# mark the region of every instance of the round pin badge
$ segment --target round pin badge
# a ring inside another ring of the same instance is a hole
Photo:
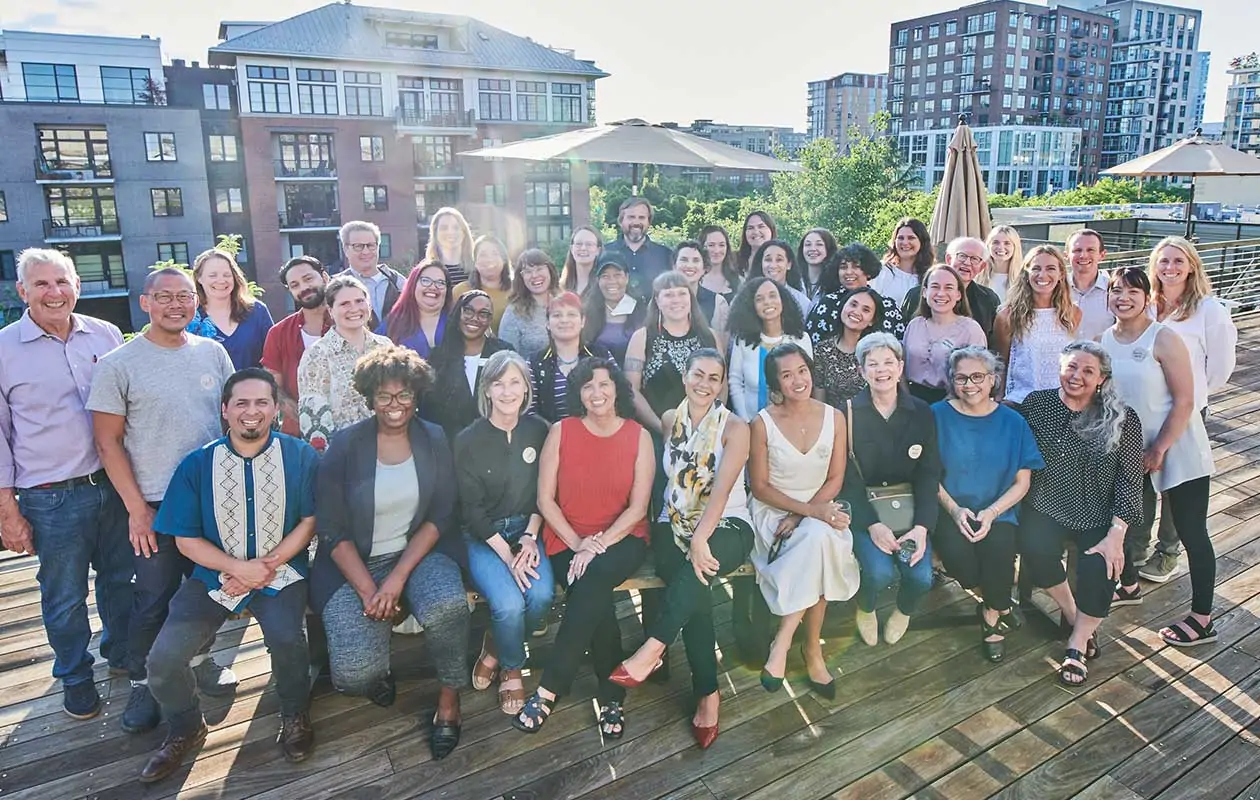
[[[200,382],[203,388],[204,389],[209,391],[215,389],[215,380],[213,376],[209,374],[203,374],[200,378]]]
[[[1137,348],[1132,351],[1132,356],[1135,361],[1140,362],[1144,361],[1148,355],[1146,350],[1141,348]]]
[[[533,464],[537,457],[537,451],[533,446],[525,448],[522,455],[524,462],[528,464]]]
[[[918,459],[921,455],[923,450],[922,446],[918,444],[913,444],[908,450],[908,456],[912,459]]]

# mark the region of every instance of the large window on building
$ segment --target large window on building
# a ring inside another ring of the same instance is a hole
[[[8,222],[9,221],[7,209],[7,205],[4,192],[0,190],[0,223]]]
[[[16,272],[16,255],[14,250],[0,250],[0,280],[9,281],[14,281],[17,279]]]
[[[346,107],[345,114],[353,116],[384,116],[381,72],[350,71],[343,71],[345,86]]]
[[[417,218],[418,223],[425,226],[429,224],[432,214],[442,207],[451,206],[456,206],[458,197],[458,183],[442,181],[427,183],[417,186],[415,201]]]
[[[22,67],[26,98],[29,101],[60,102],[80,102],[75,66],[71,65],[23,62]]]
[[[333,138],[332,134],[308,133],[278,134],[280,162],[278,174],[289,177],[332,177],[336,175],[333,153]]]
[[[236,213],[244,213],[242,188],[236,187],[226,187],[214,189],[215,203],[215,213],[221,214]]]
[[[444,136],[412,136],[413,160],[417,176],[442,176],[454,174],[452,165],[454,161],[454,145],[452,137]]]
[[[384,138],[380,136],[359,136],[360,156],[360,160],[364,162],[383,162],[385,159]]]
[[[119,233],[117,212],[113,186],[78,187],[74,186],[49,186],[44,193],[50,222],[53,229],[87,226],[100,226],[102,233]]]
[[[205,110],[231,111],[231,105],[230,86],[223,84],[203,84],[203,102]]]
[[[130,104],[134,105],[157,104],[155,95],[150,90],[150,70],[145,68],[119,67],[101,66],[100,70],[103,92],[104,102],[108,104]]]
[[[581,112],[581,103],[582,85],[578,83],[551,83],[552,95],[552,121],[559,122],[581,122],[583,118]]]
[[[431,117],[436,118],[446,117],[452,119],[464,116],[462,79],[440,79],[434,78],[429,80],[431,111]]]
[[[483,121],[512,120],[511,105],[511,81],[495,79],[478,79],[479,119]]]
[[[174,132],[145,132],[144,136],[146,155],[146,160],[150,162],[172,162],[177,160],[177,153]]]
[[[76,128],[40,127],[38,131],[40,154],[39,170],[41,174],[54,176],[80,174],[87,178],[107,178],[112,176],[107,133],[104,128]]]
[[[330,115],[334,116],[338,114],[338,96],[335,70],[305,69],[295,69],[300,114],[317,115]]]
[[[246,66],[248,95],[250,100],[250,111],[256,113],[273,113],[292,114],[288,67]]]
[[[539,245],[568,238],[571,228],[571,183],[566,180],[528,180],[525,184],[525,212],[528,237],[531,243]]]
[[[439,40],[437,35],[387,31],[385,35],[386,46],[390,47],[416,49],[435,50],[439,49]]]
[[[234,135],[212,134],[208,136],[209,161],[214,162],[235,162],[239,160],[239,154],[237,140]]]
[[[157,243],[158,262],[165,262],[169,261],[179,264],[188,265],[190,262],[187,242],[171,242],[167,243]]]
[[[383,185],[368,185],[363,187],[363,197],[364,207],[366,211],[384,211],[388,210],[388,198],[387,187]]]
[[[516,118],[521,121],[547,121],[547,87],[546,82],[538,81],[516,81]]]
[[[183,216],[182,195],[182,190],[178,188],[156,188],[151,190],[151,206],[154,217],[168,217]]]
[[[127,288],[126,272],[120,242],[101,242],[66,245],[60,247],[74,262],[78,276],[85,288],[90,284],[103,284],[100,288],[119,289]]]

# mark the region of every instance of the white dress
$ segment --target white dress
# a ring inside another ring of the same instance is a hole
[[[1059,324],[1056,310],[1052,308],[1034,309],[1034,317],[1031,324],[1021,337],[1012,339],[1006,378],[1005,400],[1020,404],[1031,391],[1059,387],[1059,361],[1063,348],[1074,340],[1075,336]]]
[[[1174,403],[1161,366],[1155,357],[1154,348],[1157,335],[1165,326],[1159,323],[1152,323],[1140,338],[1129,344],[1118,343],[1110,329],[1102,334],[1101,344],[1111,357],[1113,376],[1120,396],[1137,414],[1142,423],[1145,447],[1149,447],[1157,437]],[[1161,469],[1150,474],[1153,487],[1161,493],[1189,481],[1213,474],[1214,466],[1210,444],[1202,417],[1196,409],[1191,415],[1188,427],[1166,452]]]
[[[860,583],[859,568],[853,553],[852,538],[849,529],[839,530],[813,518],[805,518],[785,542],[773,564],[768,559],[776,528],[787,512],[762,503],[754,497],[750,501],[755,539],[751,559],[757,573],[757,580],[771,612],[779,617],[793,614],[815,605],[821,596],[830,601],[845,601],[855,595]],[[835,412],[828,407],[819,437],[807,452],[802,453],[780,432],[767,410],[758,412],[766,428],[770,484],[796,501],[809,502],[826,480],[834,443]]]

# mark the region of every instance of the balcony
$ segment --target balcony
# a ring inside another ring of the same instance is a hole
[[[86,223],[70,223],[60,220],[45,219],[44,224],[45,242],[96,241],[108,241],[121,239],[119,223],[117,219],[104,219]]]
[[[279,227],[281,231],[296,230],[335,230],[341,227],[341,216],[339,210],[323,211],[308,211],[298,208],[289,208],[279,212]]]
[[[447,111],[406,108],[400,106],[395,109],[396,125],[400,131],[407,132],[433,130],[450,131],[463,131],[471,133],[476,132],[476,119],[473,110],[460,109]]]
[[[1070,38],[1077,39],[1085,38],[1088,34],[1084,26],[1071,27],[1069,32]]]
[[[1074,66],[1069,66],[1066,71],[1067,77],[1076,78],[1084,77],[1085,72],[1084,68],[1078,64]]]
[[[1083,111],[1083,106],[1079,101],[1073,102],[1065,103],[1063,107],[1064,114],[1068,116],[1079,116]]]
[[[1075,42],[1070,45],[1068,51],[1071,58],[1082,58],[1087,56],[1088,50],[1084,44]]]
[[[459,159],[453,159],[443,164],[434,164],[418,159],[413,161],[414,175],[415,179],[434,180],[463,180],[462,164]]]
[[[986,79],[972,84],[961,84],[959,92],[960,95],[981,94],[988,94],[991,90],[991,83]]]
[[[317,161],[282,159],[273,160],[275,178],[283,180],[304,180],[321,181],[336,180],[337,176],[336,164],[332,161]]]
[[[107,160],[101,161],[62,160],[58,161],[49,161],[42,157],[37,157],[34,162],[36,182],[42,184],[71,183],[97,184],[114,182],[111,163]]]

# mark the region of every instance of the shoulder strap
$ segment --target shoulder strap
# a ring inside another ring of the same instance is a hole
[[[846,402],[847,411],[846,415],[847,435],[847,446],[849,458],[858,472],[860,478],[865,484],[865,479],[855,453],[853,443],[853,409],[852,400],[848,399]]]

